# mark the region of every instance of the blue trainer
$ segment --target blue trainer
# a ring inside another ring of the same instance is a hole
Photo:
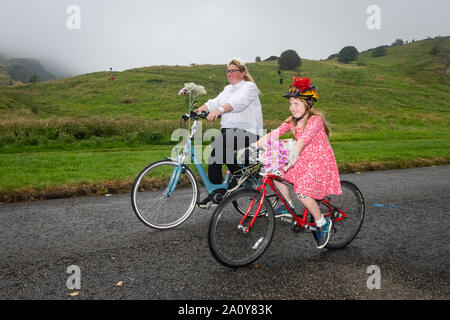
[[[332,225],[332,221],[326,218],[325,217],[326,223],[321,227],[316,227],[316,231],[314,232],[313,230],[313,235],[316,241],[316,244],[317,248],[321,249],[326,246],[330,238]]]
[[[281,204],[281,205],[274,209],[275,215],[276,217],[287,216],[291,217],[291,214],[287,208],[284,204]],[[296,209],[294,208],[296,207],[292,206],[293,209]]]

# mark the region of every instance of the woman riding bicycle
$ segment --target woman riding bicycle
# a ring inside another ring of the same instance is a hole
[[[208,163],[208,177],[211,182],[219,185],[222,181],[222,165],[225,163],[232,174],[241,168],[237,163],[234,154],[235,151],[256,142],[260,133],[263,128],[263,122],[261,106],[259,98],[259,91],[248,71],[245,64],[237,58],[233,58],[229,63],[227,67],[226,73],[229,84],[224,89],[216,98],[208,100],[205,104],[196,110],[196,112],[208,111],[207,121],[214,121],[221,116],[221,135],[216,138],[212,145],[213,148]],[[211,199],[208,197],[198,203],[200,208],[207,208]]]
[[[293,184],[298,200],[312,213],[318,230],[313,233],[319,249],[325,247],[329,240],[332,221],[323,216],[316,201],[322,199],[331,194],[339,195],[342,193],[338,169],[332,148],[328,139],[329,129],[322,115],[312,107],[318,99],[317,87],[311,86],[309,78],[300,78],[294,77],[294,81],[289,90],[284,96],[289,99],[291,115],[282,125],[256,142],[257,147],[262,147],[269,141],[275,140],[288,131],[292,133],[295,143],[290,156],[296,158],[292,166],[279,170],[282,178]],[[287,186],[276,181],[277,187],[293,207]],[[288,213],[287,208],[283,205],[274,210],[278,213]]]

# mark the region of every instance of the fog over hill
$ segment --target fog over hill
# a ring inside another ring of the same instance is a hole
[[[0,54],[0,85],[12,85],[18,83],[25,83],[29,81],[31,77],[36,76],[36,81],[50,81],[59,78],[56,76],[45,68],[39,60],[30,58],[13,58],[8,56],[4,54]]]
[[[273,55],[278,56],[287,49],[295,49],[301,58],[316,60],[323,59],[349,45],[355,46],[359,52],[382,45],[389,45],[398,38],[409,41],[447,35],[450,28],[450,0],[435,0],[428,2],[417,0],[349,0],[345,1],[321,0],[311,2],[295,0],[253,0],[249,1],[233,0],[222,1],[144,0],[123,1],[117,0],[2,0],[0,6],[0,50],[16,58],[33,58],[39,60],[46,70],[58,77],[110,70],[121,71],[134,68],[160,65],[225,64],[233,57],[239,57],[248,62],[253,62],[258,55],[263,60]]]

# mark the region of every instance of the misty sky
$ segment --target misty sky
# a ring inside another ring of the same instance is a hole
[[[386,44],[390,45],[398,38],[408,41],[450,35],[450,0],[368,0],[220,0],[163,0],[159,1],[149,0],[0,0],[0,52],[16,57],[39,59],[46,66],[52,65],[61,70],[74,74],[108,70],[111,65],[115,71],[154,65],[226,64],[234,55],[252,63],[257,55],[264,59],[272,55],[279,56],[283,50],[294,49],[304,59],[324,59],[348,45],[353,45],[360,51]],[[365,23],[371,15],[365,11],[371,4],[380,7],[380,29],[369,30]],[[79,29],[68,29],[67,22],[73,15],[66,12],[70,5],[76,5],[80,10]]]

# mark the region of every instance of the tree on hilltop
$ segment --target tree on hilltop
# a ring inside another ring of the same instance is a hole
[[[279,68],[282,70],[294,70],[300,68],[301,64],[301,59],[295,50],[286,50],[281,54],[279,59],[278,62]]]
[[[392,45],[392,47],[396,46],[400,46],[404,44],[403,40],[401,39],[396,39],[396,41],[392,43],[391,47]]]
[[[354,61],[356,61],[359,53],[357,49],[353,46],[347,46],[340,50],[340,51],[338,54],[338,61],[344,63],[348,63]]]

